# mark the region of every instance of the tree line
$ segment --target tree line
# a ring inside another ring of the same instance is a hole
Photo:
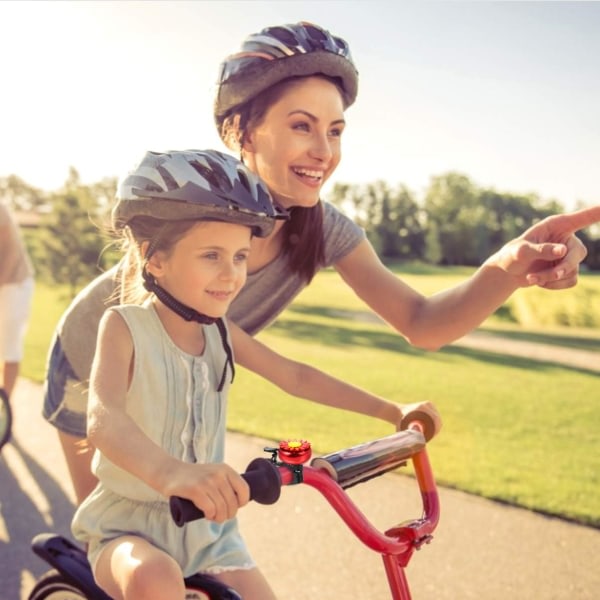
[[[403,183],[393,187],[383,181],[364,184],[337,183],[325,199],[336,205],[362,227],[381,258],[386,261],[419,261],[436,265],[458,265],[477,266],[504,244],[517,236],[535,222],[549,215],[564,212],[564,207],[557,201],[544,201],[534,194],[519,195],[478,187],[465,174],[450,172],[432,178],[423,198],[419,200]],[[68,285],[72,293],[115,262],[116,258],[110,246],[109,217],[117,186],[116,178],[108,178],[90,185],[83,184],[76,170],[72,167],[64,186],[57,191],[47,192],[31,186],[17,176],[0,177],[0,199],[17,211],[39,215],[39,223],[35,231],[26,231],[26,240],[38,276],[46,281]],[[591,270],[600,270],[600,231],[589,230],[578,234],[588,249],[585,265]]]
[[[437,265],[456,265],[477,266],[506,243],[521,234],[534,223],[550,215],[565,212],[564,207],[556,200],[544,201],[534,194],[526,195],[499,192],[494,189],[477,187],[465,174],[451,172],[432,177],[421,201],[403,184],[393,187],[382,181],[360,185],[337,183],[327,199],[349,215],[365,230],[370,241],[383,259],[392,261],[415,260]],[[600,270],[600,231],[594,229],[577,233],[589,251],[584,264],[591,270]]]

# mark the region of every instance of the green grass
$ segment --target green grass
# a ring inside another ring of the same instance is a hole
[[[453,346],[432,354],[412,348],[388,327],[366,317],[365,308],[333,272],[324,272],[260,338],[280,352],[316,365],[330,373],[400,403],[431,399],[441,412],[445,424],[441,434],[430,445],[431,458],[440,483],[491,498],[600,527],[600,413],[597,409],[599,382],[598,374],[554,364]],[[316,454],[333,450],[392,432],[386,423],[294,399],[240,368],[230,397],[229,428],[274,440],[290,437],[306,437],[312,441]],[[598,352],[600,361],[600,337],[598,329],[565,327],[521,327],[506,319],[507,308],[486,322],[483,328],[493,334]],[[43,364],[51,332],[66,303],[64,297],[39,285],[27,343],[28,354],[22,372],[39,382],[43,376]],[[422,274],[415,266],[401,276],[419,290],[430,294],[463,278],[470,270],[429,270]],[[572,291],[543,293],[544,302],[560,309],[561,304],[575,296]],[[579,285],[594,290],[600,289],[600,277],[583,275]]]
[[[21,366],[21,375],[36,382],[43,382],[47,353],[56,325],[64,311],[69,304],[70,300],[66,287],[58,286],[50,286],[40,282],[36,282],[31,314],[24,346],[24,352],[25,358]]]

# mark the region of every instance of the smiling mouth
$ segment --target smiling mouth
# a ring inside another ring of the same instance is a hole
[[[324,171],[320,170],[314,170],[302,168],[296,168],[292,167],[293,172],[297,175],[303,178],[309,179],[313,182],[320,182],[323,181]]]
[[[230,298],[233,292],[225,292],[211,291],[207,291],[208,295],[209,295],[214,298],[220,300],[226,300]]]

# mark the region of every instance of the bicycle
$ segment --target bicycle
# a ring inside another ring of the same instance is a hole
[[[4,389],[0,387],[0,450],[8,442],[11,436],[12,422],[12,412],[8,395]]]
[[[414,552],[430,542],[439,519],[439,503],[435,481],[427,454],[424,432],[430,424],[422,422],[429,418],[421,413],[408,426],[406,430],[313,459],[310,466],[305,464],[312,456],[311,444],[304,440],[280,442],[278,446],[265,448],[271,458],[255,458],[242,475],[249,485],[251,499],[262,504],[271,504],[277,501],[283,485],[307,484],[321,493],[349,528],[362,543],[382,556],[392,600],[412,600],[405,570]],[[424,506],[421,518],[397,524],[383,533],[374,527],[346,493],[345,489],[405,465],[411,459]],[[32,544],[35,553],[55,568],[40,579],[27,600],[111,600],[108,596],[96,586],[84,550],[59,535],[42,534],[35,537]],[[208,576],[196,575],[186,580],[186,600],[242,600],[237,593]],[[170,501],[171,513],[176,524],[183,527],[186,522],[205,516],[190,500],[172,497]]]

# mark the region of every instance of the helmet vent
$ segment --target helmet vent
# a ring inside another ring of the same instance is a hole
[[[166,186],[167,190],[177,190],[180,186],[167,169],[160,165],[158,165],[156,169],[161,176]]]
[[[297,38],[290,30],[283,27],[276,26],[276,27],[267,28],[266,33],[267,33],[285,44],[289,47],[292,47],[298,45],[299,41]]]
[[[208,182],[213,189],[227,191],[231,191],[232,187],[229,179],[223,171],[221,167],[212,161],[210,167],[196,160],[192,160],[189,164]]]
[[[309,37],[313,40],[317,42],[319,47],[324,47],[327,40],[327,38],[322,30],[309,24],[305,24],[305,29]]]
[[[251,193],[251,190],[249,182],[244,172],[238,169],[238,173],[239,181],[248,192]]]

